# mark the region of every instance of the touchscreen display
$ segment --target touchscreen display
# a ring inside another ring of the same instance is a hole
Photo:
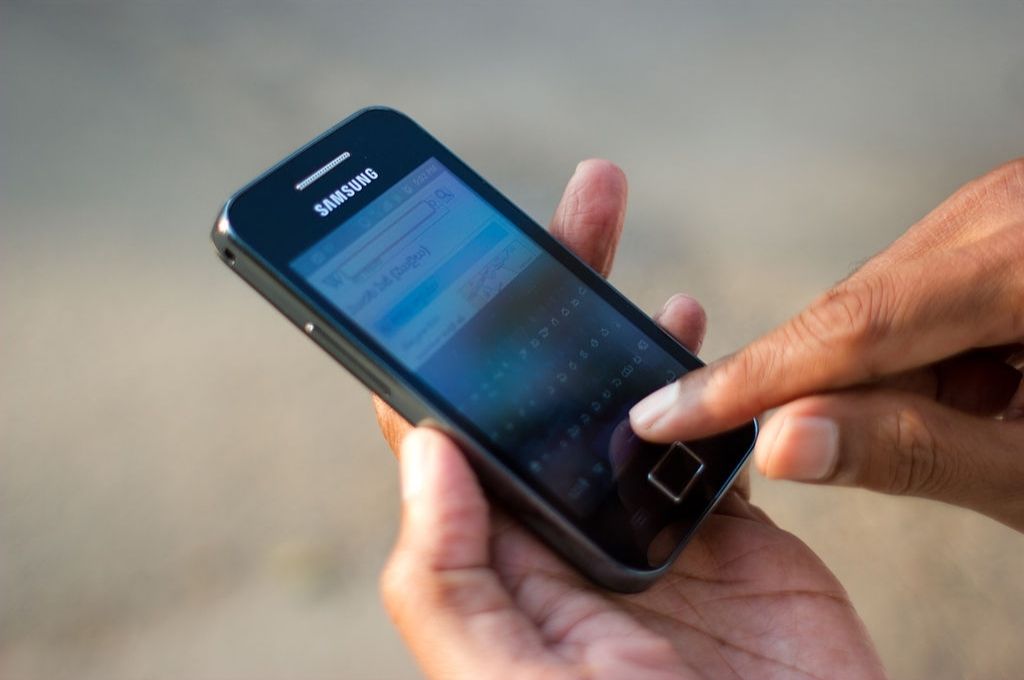
[[[580,517],[594,513],[612,488],[622,461],[615,458],[615,441],[628,433],[628,409],[641,398],[684,372],[683,366],[586,286],[562,264],[432,157],[291,262],[291,268],[492,439],[492,447],[520,474],[533,478]]]

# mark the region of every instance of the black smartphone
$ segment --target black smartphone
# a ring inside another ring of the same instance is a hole
[[[228,200],[211,234],[220,258],[332,356],[412,423],[433,425],[455,438],[487,491],[583,573],[602,586],[621,591],[638,591],[650,585],[669,565],[727,489],[751,451],[756,435],[756,421],[716,437],[665,446],[640,441],[628,427],[628,410],[644,396],[702,364],[633,304],[410,118],[392,109],[377,106],[359,111],[270,169]]]

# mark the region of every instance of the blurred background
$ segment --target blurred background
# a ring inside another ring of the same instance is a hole
[[[578,160],[599,155],[620,163],[631,179],[631,210],[613,282],[650,311],[676,290],[697,295],[710,312],[707,359],[730,351],[778,323],[881,248],[965,181],[1024,151],[1024,4],[1008,3],[495,3],[13,2],[0,5],[0,678],[414,678],[418,675],[377,601],[376,578],[395,533],[398,507],[395,463],[376,432],[366,391],[218,262],[206,235],[223,199],[253,176],[360,106],[381,102],[407,111],[543,223]],[[907,678],[1019,678],[1024,539],[992,521],[937,503],[755,480],[755,498],[779,523],[809,542],[846,584],[893,676]]]

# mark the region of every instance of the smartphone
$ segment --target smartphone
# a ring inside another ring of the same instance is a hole
[[[361,109],[257,178],[228,200],[213,228],[212,239],[223,261],[329,354],[412,423],[438,427],[456,440],[487,492],[592,581],[623,592],[643,590],[665,571],[729,486],[754,447],[757,422],[711,438],[665,445],[642,442],[629,428],[628,411],[640,398],[703,364],[596,273],[409,117],[387,107]]]

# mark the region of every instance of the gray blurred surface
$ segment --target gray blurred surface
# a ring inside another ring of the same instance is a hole
[[[631,209],[614,282],[649,310],[678,289],[697,295],[710,311],[709,358],[729,351],[779,322],[892,239],[967,179],[1024,152],[1024,5],[971,3],[766,4],[424,3],[406,6],[384,0],[372,3],[0,3],[0,676],[7,678],[409,678],[417,673],[377,602],[375,579],[395,531],[398,507],[394,462],[379,439],[363,389],[218,263],[205,235],[222,199],[261,170],[359,106],[386,102],[413,115],[536,217],[546,220],[577,160],[600,155],[621,163],[631,178]],[[906,678],[1019,677],[1024,539],[991,521],[936,503],[755,481],[755,496],[776,520],[813,546],[847,585],[893,676]]]

